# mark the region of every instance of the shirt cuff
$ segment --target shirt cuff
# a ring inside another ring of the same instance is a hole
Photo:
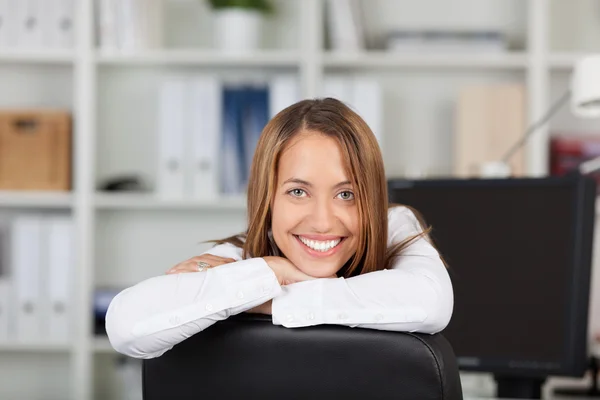
[[[272,317],[274,325],[282,325],[289,328],[328,324],[355,326],[366,324],[412,323],[422,322],[427,319],[427,314],[422,307],[405,305],[395,307],[393,303],[387,307],[383,305],[381,299],[377,299],[377,293],[373,292],[366,293],[365,299],[361,299],[349,286],[348,280],[341,278],[334,279],[324,278],[288,285],[282,287],[282,293],[273,299],[272,308]]]

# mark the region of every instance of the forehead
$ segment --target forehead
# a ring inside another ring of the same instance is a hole
[[[346,172],[345,157],[343,156],[341,147],[336,139],[314,131],[302,131],[293,137],[283,150],[280,157],[277,174],[279,178],[286,179],[291,177],[308,180],[327,180],[332,179],[345,180],[349,178]]]

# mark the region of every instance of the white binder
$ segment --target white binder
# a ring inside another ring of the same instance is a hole
[[[10,293],[9,295],[10,283],[8,277],[0,276],[0,342],[7,342],[10,336],[9,327],[11,324],[11,319],[9,315],[10,309]]]
[[[54,0],[49,3],[54,4],[54,11],[48,16],[51,16],[51,32],[50,30],[52,47],[63,49],[70,49],[74,47],[74,21],[75,7],[74,0]]]
[[[277,75],[272,78],[269,83],[269,112],[271,118],[284,109],[297,102],[301,99],[298,78],[294,75]]]
[[[353,99],[352,81],[351,77],[342,75],[329,75],[324,78],[323,92],[322,95],[324,97],[331,97],[341,101],[350,106]]]
[[[381,85],[377,80],[369,77],[355,76],[352,86],[352,98],[351,103],[355,110],[370,127],[378,141],[380,148],[383,146],[383,106]]]
[[[72,317],[72,279],[74,266],[73,225],[71,217],[55,216],[46,219],[45,241],[47,248],[46,254],[47,280],[45,278],[47,299],[43,313],[44,320],[47,325],[47,337],[49,341],[65,343],[71,338]]]
[[[220,82],[217,76],[207,75],[207,76],[194,78],[189,87],[189,97],[186,120],[189,124],[187,131],[192,151],[187,170],[191,175],[191,184],[193,197],[199,199],[213,199],[219,197],[219,173],[218,168],[219,162],[218,157],[222,126],[221,122],[222,110],[222,91]]]
[[[14,218],[12,228],[12,272],[14,289],[15,323],[15,330],[16,340],[22,342],[38,341],[42,339],[41,292],[40,277],[42,257],[42,230],[43,222],[41,217],[33,215],[21,215]]]
[[[118,0],[98,0],[98,8],[97,29],[100,49],[104,51],[114,51],[118,49],[117,9]]]
[[[17,25],[17,46],[20,48],[24,48],[29,49],[36,48],[38,49],[42,47],[42,17],[46,18],[48,16],[42,16],[43,6],[42,0],[18,0],[17,3],[16,15]]]
[[[0,48],[16,47],[16,27],[17,27],[15,15],[18,0],[0,0]]]
[[[11,262],[10,257],[10,237],[11,231],[9,222],[0,216],[0,342],[9,340],[11,336],[11,332],[14,328],[13,324],[10,288],[11,290],[11,281],[10,277],[11,271],[10,266]]]
[[[160,87],[159,116],[158,170],[156,188],[157,195],[164,198],[183,198],[185,194],[184,156],[185,152],[185,133],[186,81],[182,79],[164,81]]]

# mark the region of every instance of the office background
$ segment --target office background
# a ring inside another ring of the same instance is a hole
[[[573,63],[584,52],[600,52],[600,0],[360,0],[352,15],[325,0],[276,0],[261,25],[263,29],[258,50],[227,51],[217,48],[217,20],[206,0],[122,0],[116,9],[111,1],[53,0],[54,9],[43,11],[73,28],[49,35],[16,30],[12,34],[0,33],[0,106],[4,109],[59,109],[72,115],[72,181],[69,190],[5,190],[0,193],[0,211],[10,230],[18,220],[23,241],[13,240],[9,248],[31,249],[30,232],[36,232],[36,224],[71,223],[72,235],[60,242],[73,259],[72,268],[62,272],[73,291],[65,292],[73,329],[53,342],[42,336],[20,341],[7,338],[0,342],[0,398],[45,399],[123,399],[137,396],[130,382],[138,376],[137,364],[121,360],[94,326],[94,304],[103,293],[120,289],[161,273],[173,265],[210,247],[202,241],[224,237],[244,229],[245,200],[235,189],[243,186],[243,164],[229,175],[233,189],[225,193],[211,175],[173,177],[161,165],[187,138],[165,139],[163,127],[189,123],[173,104],[185,104],[190,86],[196,90],[198,103],[212,110],[204,119],[218,125],[229,108],[210,108],[210,99],[228,100],[244,108],[243,96],[253,91],[269,95],[272,103],[255,112],[263,118],[299,98],[333,95],[352,104],[375,129],[382,148],[388,177],[420,178],[470,174],[456,165],[470,165],[469,155],[482,147],[472,147],[482,130],[489,128],[490,141],[515,142],[527,125],[541,117],[553,101],[566,91]],[[539,130],[514,162],[520,176],[541,176],[562,171],[551,162],[570,139],[589,149],[600,143],[600,122],[574,118],[565,105],[548,125]],[[11,0],[1,0],[0,17],[26,22],[41,3],[21,0],[11,9]],[[600,265],[596,256],[592,283],[590,332],[600,332]],[[464,388],[483,393],[490,380],[465,374]],[[136,178],[122,192],[105,190],[121,178]],[[136,2],[152,11],[136,16]],[[215,139],[217,160],[224,151]],[[475,115],[489,116],[486,121],[468,117]],[[46,268],[41,256],[38,272]],[[488,162],[499,156],[489,153]]]

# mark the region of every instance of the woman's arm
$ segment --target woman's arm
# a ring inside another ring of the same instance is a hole
[[[450,321],[453,307],[453,292],[448,273],[436,250],[424,237],[407,247],[397,259],[392,269],[373,272],[351,278],[323,279],[297,283],[282,288],[282,293],[273,299],[272,310],[274,323],[290,327],[297,327],[321,324],[335,324],[383,330],[436,333],[444,329]],[[389,244],[396,243],[422,230],[413,213],[405,207],[396,207],[389,211]]]
[[[254,258],[223,265],[202,272],[167,275],[150,278],[119,293],[110,304],[106,317],[106,328],[110,342],[117,351],[131,357],[147,359],[157,357],[169,350],[175,345],[219,321],[262,304],[278,295],[281,291],[277,276],[262,258]],[[217,246],[206,252],[218,256],[240,259],[239,251],[234,245],[227,244]]]

